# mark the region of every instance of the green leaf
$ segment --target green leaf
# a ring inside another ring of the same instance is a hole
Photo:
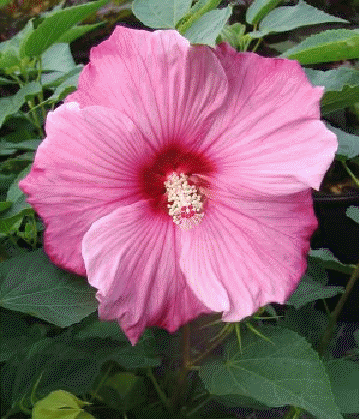
[[[47,101],[56,102],[63,100],[68,95],[73,92],[77,88],[79,76],[80,76],[80,72],[76,72],[76,73],[64,80],[55,90],[53,94],[47,100]]]
[[[251,37],[262,37],[270,33],[285,32],[303,26],[325,23],[349,23],[344,19],[338,18],[330,15],[314,7],[309,5],[305,1],[301,0],[296,6],[287,6],[279,7],[269,13],[259,24],[259,31],[250,33]]]
[[[15,179],[12,183],[7,193],[7,201],[12,203],[11,207],[1,215],[0,220],[0,233],[7,235],[8,234],[15,229],[19,227],[22,220],[25,215],[29,215],[34,214],[34,212],[29,204],[25,200],[25,196],[23,192],[19,189],[18,184],[19,180],[23,179],[30,171],[32,165],[28,165]]]
[[[26,85],[18,90],[18,91],[15,95],[2,98],[0,98],[0,127],[7,117],[14,113],[18,112],[27,99],[41,92],[42,88],[41,84],[37,82],[31,82]]]
[[[29,325],[24,319],[24,315],[16,312],[5,310],[1,307],[1,330],[0,353],[0,361],[2,362],[7,360],[20,351],[27,347],[30,347],[44,337],[47,331],[47,326],[36,324]]]
[[[309,252],[310,262],[315,261],[320,264],[321,264],[324,269],[335,270],[346,274],[351,275],[354,269],[354,265],[341,263],[332,253],[329,249],[321,248],[316,250],[312,250]]]
[[[109,338],[123,342],[127,342],[128,340],[124,333],[122,331],[118,323],[113,321],[112,322],[106,321],[101,321],[97,319],[94,320],[89,318],[83,321],[83,326],[79,332],[77,333],[76,337],[80,339],[97,338]]]
[[[359,364],[350,360],[336,359],[327,361],[325,363],[329,376],[335,400],[339,408],[342,413],[359,413]]]
[[[359,56],[359,31],[356,29],[352,30],[346,29],[338,29],[334,30],[328,30],[307,38],[296,46],[288,50],[279,57],[283,57],[297,60],[302,64],[314,64],[335,61],[339,61],[358,58]]]
[[[132,369],[140,367],[157,366],[162,363],[154,349],[155,346],[153,334],[148,330],[144,332],[136,346],[132,346],[123,332],[117,322],[102,322],[91,316],[83,321],[79,331],[75,335],[77,342],[82,343],[81,346],[85,348],[91,347],[91,354],[99,361],[104,362],[108,360],[114,360],[126,369]]]
[[[245,33],[246,29],[246,26],[239,23],[235,23],[231,25],[225,25],[220,34],[221,40],[221,42],[228,42],[232,47],[241,51],[243,50],[244,38]],[[251,39],[249,37],[245,37],[250,41]]]
[[[11,0],[0,0],[0,7],[4,7],[6,4],[10,3]]]
[[[25,54],[31,57],[38,56],[42,54],[52,45],[59,40],[61,36],[69,30],[75,25],[106,4],[110,0],[97,0],[97,1],[66,8],[53,13],[44,18],[44,19],[31,34],[24,45]]]
[[[0,212],[2,212],[8,209],[12,206],[12,203],[10,202],[6,202],[6,201],[4,202],[0,202]]]
[[[48,88],[53,89],[59,86],[61,83],[66,82],[66,80],[75,75],[79,75],[83,68],[83,65],[78,65],[70,71],[65,73],[64,72],[56,71],[45,74],[42,74],[41,81],[41,82],[43,86]]]
[[[184,36],[193,44],[206,44],[210,46],[215,47],[216,43],[216,39],[222,30],[224,26],[230,17],[232,12],[231,6],[225,7],[227,8],[213,10],[204,14],[185,32]]]
[[[34,211],[31,209],[24,209],[17,213],[16,215],[4,218],[0,218],[0,236],[5,235],[5,236],[11,233],[17,229],[19,228],[24,216],[34,214]]]
[[[0,155],[7,156],[7,155],[11,155],[15,153],[19,150],[24,150],[35,151],[41,142],[43,140],[39,139],[31,139],[16,143],[9,142],[3,141],[0,138]]]
[[[58,43],[53,45],[43,53],[42,58],[42,71],[60,71],[65,73],[73,70],[76,66],[71,53],[70,46],[65,43]]]
[[[16,81],[12,79],[8,79],[3,77],[0,77],[0,85],[6,85],[13,84],[17,84],[17,82]]]
[[[310,69],[304,69],[309,79],[313,85],[325,86],[325,94],[322,99],[322,113],[324,114],[353,105],[356,102],[358,102],[359,88],[359,73],[356,69],[343,66],[329,71],[322,71]]]
[[[24,193],[20,190],[18,185],[19,181],[23,179],[30,172],[31,168],[31,164],[24,169],[20,172],[11,185],[7,193],[7,200],[13,203],[11,209],[6,212],[2,217],[11,217],[16,215],[20,212],[25,209],[31,209],[30,204],[26,203]]]
[[[41,400],[36,402],[32,410],[32,419],[43,419],[50,418],[67,419],[90,418],[95,418],[81,408],[88,404],[90,404],[81,400],[74,395],[64,390],[58,390],[52,392],[47,396]]]
[[[13,406],[17,404],[21,401],[22,405],[29,406],[34,404],[34,396],[41,396],[46,395],[50,392],[59,389],[66,389],[77,394],[83,394],[89,391],[100,369],[100,365],[97,361],[91,354],[91,349],[83,349],[72,346],[69,339],[67,341],[63,339],[64,333],[56,337],[46,337],[22,349],[16,354],[8,360],[2,372],[6,377],[1,377],[3,394],[4,399],[11,402]]]
[[[246,22],[249,24],[255,25],[259,23],[267,14],[279,4],[283,0],[254,0],[246,12]]]
[[[66,32],[59,38],[57,42],[62,43],[66,43],[70,44],[70,43],[91,31],[105,24],[101,21],[100,23],[92,24],[88,24],[75,26]]]
[[[326,124],[327,128],[336,134],[338,142],[338,148],[336,154],[345,157],[346,159],[350,159],[354,157],[359,155],[359,136],[352,134],[346,132],[330,125],[331,124]]]
[[[127,411],[137,406],[145,403],[146,399],[146,389],[144,381],[144,378],[141,377],[129,372],[119,372],[108,378],[97,392],[97,395],[101,397],[105,402],[109,406],[122,411]]]
[[[174,29],[177,23],[190,9],[192,1],[190,0],[134,0],[132,6],[133,13],[140,21],[150,28],[159,29],[165,29],[169,28]]]
[[[359,223],[359,207],[357,206],[349,206],[346,211],[346,215],[353,220],[358,223]]]
[[[325,286],[315,280],[309,275],[305,274],[302,278],[298,286],[294,292],[286,303],[288,305],[294,306],[297,309],[307,304],[307,303],[315,301],[319,299],[324,299],[332,297],[345,291],[342,287],[329,286]]]
[[[15,36],[9,40],[0,43],[0,68],[5,70],[14,66],[18,66],[20,62],[19,53],[19,41]]]
[[[96,309],[97,303],[92,289],[84,279],[60,269],[51,263],[45,253],[41,249],[30,253],[21,258],[10,259],[0,264],[0,305],[9,309],[27,313],[45,320],[61,327],[65,327],[78,322]]]
[[[242,334],[242,353],[240,353],[238,343],[235,338],[230,341],[226,349],[226,359],[222,361],[218,360],[212,361],[200,367],[200,376],[209,392],[216,395],[242,395],[251,397],[271,407],[290,404],[303,408],[319,418],[341,418],[332,394],[329,379],[317,353],[305,339],[294,332],[283,328],[269,326],[258,328],[260,332],[271,340],[274,344],[264,340],[248,331]]]

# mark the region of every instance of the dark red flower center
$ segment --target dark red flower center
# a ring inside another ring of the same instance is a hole
[[[198,191],[198,187],[205,187],[204,182],[201,178],[201,175],[209,175],[215,172],[215,165],[203,154],[198,152],[187,150],[183,147],[178,145],[171,145],[164,148],[149,159],[144,165],[140,172],[140,186],[143,197],[150,200],[153,210],[159,213],[169,215],[169,210],[176,208],[181,218],[189,219],[195,216],[200,210],[196,204],[202,196]],[[190,200],[185,198],[183,192],[184,188],[190,191]],[[175,191],[177,191],[175,198],[168,197]],[[190,201],[192,196],[194,196],[194,203]]]

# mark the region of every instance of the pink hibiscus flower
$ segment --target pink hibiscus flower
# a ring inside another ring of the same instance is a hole
[[[311,87],[298,63],[290,60],[265,58],[252,53],[238,53],[225,43],[215,49],[199,45],[193,46],[174,30],[147,32],[118,26],[110,38],[91,51],[90,62],[81,73],[78,90],[67,98],[67,102],[48,115],[46,126],[47,136],[38,148],[31,172],[19,185],[46,225],[44,246],[53,262],[88,278],[90,284],[97,289],[99,318],[118,321],[132,343],[136,343],[145,327],[157,325],[172,332],[201,313],[221,312],[223,321],[238,321],[270,302],[285,302],[296,287],[305,269],[310,237],[317,225],[312,208],[311,188],[318,189],[324,174],[333,159],[337,146],[336,138],[320,121],[319,102],[324,89]]]

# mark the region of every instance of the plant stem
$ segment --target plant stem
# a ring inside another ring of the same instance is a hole
[[[164,392],[159,385],[150,367],[148,367],[147,370],[147,374],[149,378],[152,382],[163,404],[169,409],[171,408],[170,403],[167,397]]]
[[[196,12],[192,14],[191,13],[187,16],[185,16],[185,22],[178,27],[177,29],[179,33],[183,35],[203,14],[214,9],[220,4],[221,0],[210,0]]]
[[[206,404],[213,399],[213,396],[211,395],[209,395],[199,404],[189,412],[187,413],[186,417],[189,418],[194,418],[194,414],[199,410]]]
[[[110,364],[104,375],[101,378],[98,384],[93,392],[91,392],[90,402],[91,402],[97,397],[97,393],[103,385],[107,379],[110,372],[113,366],[113,364]]]
[[[262,40],[262,38],[258,38],[258,40],[256,44],[252,50],[252,52],[256,52],[256,51],[260,44]]]
[[[193,360],[192,360],[190,368],[194,367],[196,365],[209,355],[213,350],[217,347],[233,332],[233,328],[227,328],[224,333],[220,334],[219,336],[213,343],[206,351]]]
[[[41,110],[44,123],[45,122],[46,116],[46,111],[43,105],[44,100],[43,95],[43,91],[42,89],[38,95],[39,105],[41,108]],[[37,77],[37,81],[41,84],[42,67],[42,63],[41,56],[38,60],[37,64],[38,64],[37,68],[38,72]]]
[[[171,405],[173,410],[177,410],[186,391],[187,383],[187,378],[188,374],[191,369],[190,352],[191,348],[190,335],[190,324],[188,323],[183,326],[181,341],[181,350],[183,357],[178,379],[177,387],[172,397],[171,401]]]
[[[357,265],[354,270],[347,284],[345,291],[338,302],[333,312],[331,313],[327,327],[319,343],[318,350],[319,355],[323,356],[326,349],[331,339],[336,326],[337,320],[342,310],[344,305],[350,294],[353,287],[354,286],[359,274],[359,265]]]
[[[342,161],[341,161],[345,169],[357,186],[359,186],[359,181],[353,173],[348,166],[346,162]]]

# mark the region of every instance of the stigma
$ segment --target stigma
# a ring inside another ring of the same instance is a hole
[[[204,203],[204,197],[195,185],[189,184],[188,181],[189,177],[182,173],[178,174],[174,172],[169,175],[164,183],[167,193],[167,202],[168,214],[173,218],[173,222],[183,229],[190,229],[198,225],[201,221],[204,215],[203,205]]]

